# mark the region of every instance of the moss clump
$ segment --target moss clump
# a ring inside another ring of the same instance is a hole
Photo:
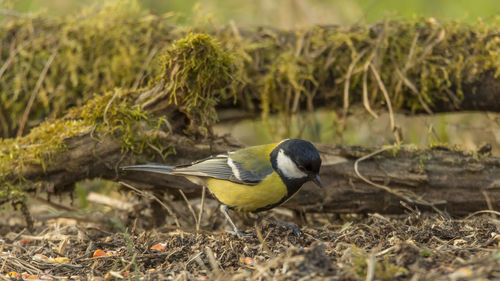
[[[300,106],[300,101],[307,100],[308,104],[312,105],[312,97],[313,97],[306,86],[312,87],[318,84],[313,75],[314,65],[309,63],[302,57],[295,55],[293,51],[289,50],[278,55],[269,67],[267,74],[262,77],[261,106],[263,120],[267,120],[270,112],[280,112],[284,126],[288,131],[291,126],[290,116],[299,112]]]
[[[81,120],[58,120],[44,122],[34,129],[26,136],[14,139],[0,139],[0,181],[12,173],[13,170],[20,172],[25,164],[29,164],[40,165],[45,168],[47,162],[54,153],[64,150],[65,147],[64,140],[70,137],[89,132],[90,126]]]
[[[210,126],[217,120],[216,105],[220,100],[235,97],[235,91],[236,79],[234,75],[235,69],[231,55],[223,50],[215,40],[206,34],[194,34],[190,33],[184,38],[173,43],[162,58],[162,66],[163,70],[160,79],[165,85],[166,92],[171,103],[178,105],[180,110],[184,112],[190,120],[190,125],[187,131],[191,133],[195,132],[207,135]]]
[[[49,166],[52,158],[68,149],[66,145],[69,139],[90,134],[96,138],[106,135],[112,135],[121,137],[121,146],[124,151],[140,154],[146,149],[153,149],[157,152],[163,153],[159,140],[160,136],[159,128],[165,121],[164,117],[150,119],[140,105],[134,105],[138,92],[129,90],[117,89],[95,97],[84,106],[71,109],[65,117],[44,122],[25,136],[12,139],[0,139],[0,194],[0,199],[5,198],[12,200],[22,200],[25,196],[25,191],[32,188],[34,184],[23,178],[22,173],[26,166],[41,166],[44,171]],[[166,150],[168,154],[171,150]]]
[[[19,200],[25,197],[24,190],[29,187],[28,181],[22,178],[22,172],[26,165],[39,165],[45,170],[53,155],[65,149],[65,139],[87,133],[90,129],[90,125],[82,120],[57,120],[44,122],[34,129],[26,136],[14,139],[0,139],[0,199],[7,198],[14,200]]]
[[[375,278],[382,280],[393,280],[399,276],[409,273],[406,268],[398,266],[392,263],[388,255],[384,255],[382,262],[377,260],[375,262]],[[365,278],[367,274],[368,266],[367,260],[370,258],[370,255],[363,250],[353,245],[351,246],[352,254],[351,262],[352,264],[352,269],[356,275],[357,275],[361,278]]]
[[[134,104],[138,94],[137,91],[119,89],[115,89],[92,99],[84,106],[71,110],[68,115],[80,120],[91,126],[93,131],[100,134],[112,134],[120,136],[123,151],[140,154],[151,145],[157,146],[158,142],[158,131],[160,127],[166,119],[163,116],[151,119],[139,104]],[[144,132],[138,133],[137,128],[148,130],[148,134]]]

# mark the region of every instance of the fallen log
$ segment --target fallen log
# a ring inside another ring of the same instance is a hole
[[[313,198],[322,198],[321,203],[317,205],[318,209],[326,212],[343,213],[402,213],[408,209],[399,202],[404,201],[423,210],[438,209],[453,215],[464,215],[483,209],[500,209],[500,158],[486,154],[474,153],[468,153],[443,147],[437,147],[430,149],[400,148],[396,147],[357,163],[359,168],[357,173],[355,168],[357,160],[377,150],[359,147],[319,145],[320,154],[325,158],[321,173],[327,187],[323,191],[307,185],[302,199],[298,198],[289,202],[291,207],[298,209],[302,206],[313,205]]]
[[[466,153],[441,147],[430,149],[423,149],[396,147],[358,163],[358,174],[355,169],[355,162],[377,149],[361,147],[317,144],[323,163],[321,170],[321,177],[326,188],[320,189],[312,184],[306,184],[302,190],[284,206],[298,211],[341,213],[371,213],[375,212],[393,214],[403,213],[407,209],[399,201],[404,201],[410,205],[415,205],[422,210],[438,209],[453,215],[465,215],[475,211],[491,208],[496,209],[500,208],[500,158],[486,154]],[[178,177],[152,174],[145,177],[144,173],[129,173],[120,175],[120,179],[141,187],[168,190],[181,187],[190,199],[199,196],[201,189]],[[380,185],[387,187],[381,189]]]
[[[439,147],[430,149],[402,148],[395,147],[358,163],[359,173],[356,173],[355,164],[360,158],[370,154],[377,149],[351,146],[316,144],[323,160],[321,175],[325,188],[320,189],[308,183],[286,206],[292,209],[313,212],[348,213],[371,213],[375,212],[392,214],[403,213],[406,209],[399,201],[404,201],[423,210],[429,210],[433,207],[453,215],[465,215],[475,211],[491,208],[500,209],[500,158],[488,154],[470,153]],[[119,171],[118,166],[144,161],[143,157],[125,156],[121,152],[119,142],[114,138],[97,139],[87,135],[66,140],[68,150],[56,157],[48,169],[44,170],[39,167],[24,170],[22,175],[24,179],[39,183],[40,190],[52,194],[71,192],[74,183],[85,179],[98,177],[116,181],[124,181],[140,189],[168,193],[175,199],[182,200],[177,189],[182,189],[188,198],[200,197],[201,188],[180,177],[139,173],[124,173]],[[177,154],[168,156],[163,162],[170,164],[188,163],[211,154],[238,148],[235,144],[224,138],[218,138],[210,148],[208,144],[195,144],[184,138],[179,138],[175,144]],[[362,177],[378,185],[385,185],[389,191],[364,180]]]

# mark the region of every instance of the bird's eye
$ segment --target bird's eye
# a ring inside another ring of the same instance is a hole
[[[305,171],[305,172],[310,171],[311,168],[310,165],[300,165],[298,166],[300,170]]]

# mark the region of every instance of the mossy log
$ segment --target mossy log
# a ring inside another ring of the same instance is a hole
[[[302,110],[313,110],[318,107],[328,107],[347,115],[351,106],[357,104],[364,106],[374,117],[381,110],[397,111],[409,113],[429,113],[468,110],[500,111],[500,28],[497,23],[486,24],[479,22],[473,25],[448,21],[444,22],[424,18],[411,20],[392,20],[364,26],[317,26],[299,30],[279,30],[265,27],[250,29],[241,29],[236,26],[199,26],[188,29],[210,34],[233,58],[237,67],[233,89],[237,103],[232,99],[217,104],[217,108],[237,107],[265,117],[272,113],[292,114]],[[67,108],[87,102],[95,92],[101,93],[117,87],[135,90],[156,83],[158,75],[163,75],[159,60],[171,43],[187,35],[187,28],[176,24],[173,18],[154,15],[136,6],[130,7],[117,1],[115,5],[106,5],[100,10],[84,11],[80,14],[61,18],[33,16],[7,18],[2,24],[0,36],[0,137],[22,136],[47,117],[62,117]]]

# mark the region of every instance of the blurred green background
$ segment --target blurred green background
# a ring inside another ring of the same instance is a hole
[[[205,15],[211,15],[212,19],[218,23],[226,23],[231,20],[240,25],[267,25],[284,28],[291,28],[314,24],[335,24],[372,23],[383,19],[396,17],[407,18],[423,16],[441,19],[454,19],[467,22],[473,22],[480,18],[486,21],[492,20],[494,16],[500,13],[500,0],[408,0],[404,1],[394,0],[258,0],[207,0],[203,1],[191,0],[138,0],[141,6],[157,14],[169,12],[176,12],[182,14],[181,21],[188,24],[197,17],[192,17],[193,13],[201,12]],[[64,15],[96,3],[102,3],[102,0],[0,0],[4,5],[20,12],[32,12],[44,10],[51,15]]]

